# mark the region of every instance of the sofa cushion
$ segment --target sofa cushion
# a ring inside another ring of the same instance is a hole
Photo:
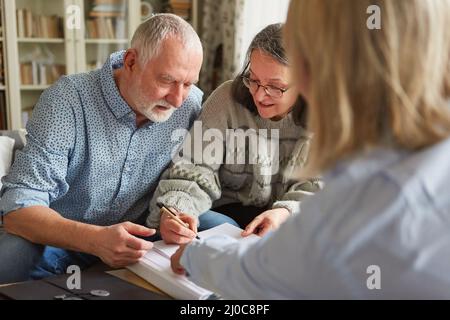
[[[0,136],[0,190],[2,186],[1,178],[9,172],[9,169],[11,165],[13,156],[13,151],[15,143],[14,139],[4,136]]]
[[[18,131],[0,131],[0,190],[2,186],[1,178],[9,172],[9,169],[13,161],[14,157],[16,151],[23,148],[25,143],[25,135],[24,131]]]
[[[14,155],[16,151],[21,149],[24,147],[25,143],[25,131],[23,130],[15,130],[7,131],[9,130],[4,131],[0,130],[0,136],[4,136],[12,138],[15,142],[14,147]]]

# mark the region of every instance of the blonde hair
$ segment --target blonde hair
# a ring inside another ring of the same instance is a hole
[[[306,70],[310,77],[308,94],[309,114],[308,127],[314,135],[308,165],[303,174],[313,175],[324,171],[343,158],[374,147],[389,146],[411,150],[418,150],[434,144],[450,136],[450,109],[446,100],[450,98],[450,1],[435,0],[291,0],[285,32],[288,55],[298,79],[299,70]],[[367,26],[367,19],[371,16],[366,11],[370,5],[377,5],[381,10],[381,29],[370,30]]]

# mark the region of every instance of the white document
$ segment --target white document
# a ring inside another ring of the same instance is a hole
[[[204,300],[210,298],[214,293],[196,285],[184,276],[177,275],[171,270],[170,263],[170,258],[177,250],[179,246],[165,244],[164,241],[156,241],[152,250],[148,251],[146,255],[137,263],[127,268],[160,289],[169,295],[177,299],[188,300]],[[198,234],[201,239],[216,235],[227,235],[241,242],[250,241],[255,238],[260,238],[256,235],[251,235],[245,238],[241,236],[242,229],[226,223],[211,229],[203,231]]]

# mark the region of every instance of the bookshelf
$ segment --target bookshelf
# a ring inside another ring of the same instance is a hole
[[[76,72],[71,61],[73,56],[68,45],[71,40],[71,35],[64,27],[66,6],[70,4],[72,0],[3,0],[5,15],[5,39],[7,48],[8,74],[8,86],[10,129],[18,129],[24,127],[29,116],[42,91],[56,81],[61,75]]]
[[[9,119],[7,111],[7,98],[6,91],[7,93],[6,78],[6,69],[5,71],[6,63],[5,54],[4,49],[5,51],[4,30],[4,11],[3,4],[4,3],[0,2],[0,130],[6,130],[9,124]]]
[[[62,38],[57,38],[53,39],[49,38],[19,38],[16,40],[20,43],[64,43],[65,40]]]
[[[3,92],[6,97],[5,108],[7,112],[7,129],[17,129],[25,127],[34,106],[42,93],[62,75],[88,71],[100,67],[112,52],[127,48],[133,32],[140,23],[140,0],[0,0],[4,19],[2,23],[4,34],[0,34],[0,48],[6,49],[3,55],[7,60],[6,77],[9,83],[0,82],[0,99]],[[78,15],[79,27],[69,28],[68,21],[72,19],[74,14]],[[97,36],[93,35],[89,27],[94,21],[101,32]],[[72,11],[73,6],[80,10]],[[109,10],[114,7],[114,11]]]
[[[89,71],[101,67],[112,52],[128,48],[132,35],[143,19],[146,3],[150,4],[153,13],[160,12],[171,12],[183,16],[196,27],[198,0],[0,0],[1,17],[0,22],[0,129],[17,129],[24,128],[34,106],[42,93],[62,75]],[[68,27],[75,13],[74,6],[79,17],[79,27],[73,28]]]
[[[140,0],[77,0],[82,9],[84,25],[84,29],[76,33],[76,41],[80,44],[77,48],[80,58],[78,71],[89,71],[101,67],[111,52],[122,50],[127,48],[134,32],[140,23]]]

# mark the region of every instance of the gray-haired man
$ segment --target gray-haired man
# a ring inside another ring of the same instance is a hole
[[[140,238],[154,235],[154,230],[143,226],[149,202],[161,173],[171,160],[171,152],[180,141],[172,141],[170,132],[180,128],[189,128],[198,115],[201,107],[202,92],[194,86],[198,79],[203,57],[201,42],[192,27],[182,19],[170,14],[161,14],[153,17],[142,24],[135,33],[129,50],[112,54],[102,69],[88,73],[63,77],[42,95],[27,126],[27,144],[23,151],[19,152],[9,175],[4,178],[4,186],[1,192],[0,207],[4,228],[0,233],[0,283],[39,278],[64,272],[70,264],[87,267],[100,259],[112,267],[120,267],[135,263],[153,244]]]

